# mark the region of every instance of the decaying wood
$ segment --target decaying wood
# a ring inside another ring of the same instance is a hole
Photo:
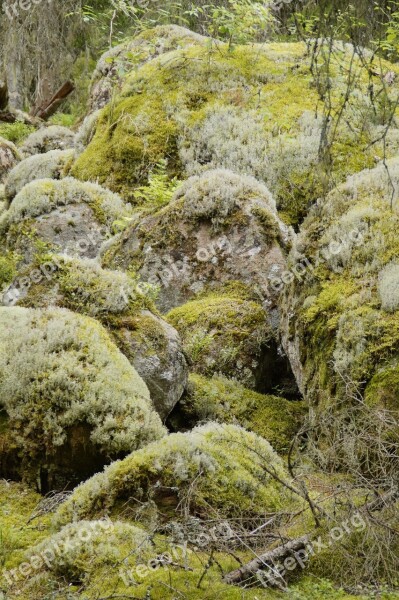
[[[224,577],[224,581],[229,584],[237,584],[250,577],[255,575],[259,571],[269,567],[272,568],[278,561],[283,561],[294,553],[304,549],[310,540],[310,536],[306,535],[303,536],[283,544],[261,555],[237,569],[229,573]]]
[[[230,572],[224,577],[224,581],[229,584],[237,584],[251,577],[255,576],[257,572],[269,569],[271,573],[276,563],[280,562],[311,545],[311,535],[304,535],[274,548],[260,555],[251,561]],[[357,512],[364,514],[375,512],[379,512],[399,499],[399,490],[394,488],[360,507]],[[269,584],[280,587],[277,576],[274,580],[272,575],[269,579]]]
[[[66,81],[59,89],[50,100],[46,101],[40,106],[32,110],[31,114],[40,118],[41,119],[46,120],[56,112],[59,107],[74,90],[75,88],[74,84],[70,81]]]

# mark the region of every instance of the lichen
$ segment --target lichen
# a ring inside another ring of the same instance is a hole
[[[64,455],[73,448],[74,428],[88,429],[86,445],[91,443],[103,457],[111,456],[116,457],[163,435],[164,431],[158,416],[152,408],[147,387],[134,369],[114,345],[104,329],[96,321],[62,309],[38,310],[15,308],[0,308],[1,334],[0,372],[2,407],[7,411],[14,447],[24,451],[21,474],[26,477],[35,478],[35,470],[27,467],[57,463],[57,452],[63,449]]]

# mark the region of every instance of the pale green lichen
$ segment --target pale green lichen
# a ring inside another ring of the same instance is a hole
[[[14,199],[9,209],[0,216],[0,232],[2,233],[14,223],[20,223],[21,221],[47,214],[61,206],[83,203],[88,205],[101,223],[111,225],[116,219],[129,215],[130,211],[119,196],[94,183],[84,183],[69,177],[62,180],[45,179],[31,182],[20,191]]]
[[[5,185],[5,195],[10,202],[21,189],[27,184],[34,180],[49,179],[60,179],[65,175],[68,167],[72,162],[74,153],[73,150],[53,150],[46,153],[30,156],[17,164],[10,172],[7,177]]]
[[[158,416],[152,408],[147,387],[134,369],[114,345],[105,330],[94,320],[61,309],[37,310],[16,307],[0,309],[1,333],[0,373],[2,406],[8,414],[11,437],[15,448],[24,449],[25,453],[22,469],[32,463],[51,462],[51,457],[68,442],[74,426],[88,426],[88,440],[105,456],[116,456],[120,453],[129,451],[162,436],[164,431]]]

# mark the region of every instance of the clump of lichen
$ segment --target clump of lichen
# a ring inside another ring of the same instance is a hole
[[[61,309],[37,310],[16,307],[0,309],[1,333],[0,373],[2,406],[8,416],[7,438],[10,452],[23,451],[24,457],[18,471],[26,478],[35,480],[36,470],[40,465],[55,473],[64,466],[67,471],[61,475],[67,480],[68,475],[78,479],[82,448],[86,446],[87,456],[98,454],[100,464],[160,437],[165,433],[160,420],[152,407],[147,387],[134,369],[111,341],[105,330],[94,320]]]
[[[5,193],[6,197],[9,202],[21,191],[24,186],[32,181],[49,178],[50,179],[60,179],[65,175],[68,167],[72,162],[73,156],[73,150],[53,150],[44,154],[40,154],[28,157],[17,164],[10,172],[7,177],[5,185]]]
[[[55,150],[63,150],[72,149],[74,146],[74,133],[66,127],[55,125],[42,127],[28,136],[20,147],[21,154],[26,157],[49,152]]]

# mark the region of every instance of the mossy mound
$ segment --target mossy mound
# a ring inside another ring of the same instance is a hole
[[[9,172],[5,182],[5,194],[9,204],[19,191],[20,192],[25,185],[35,180],[46,179],[59,179],[67,174],[68,167],[72,162],[74,153],[73,150],[53,150],[43,154],[35,155],[24,159],[19,163]]]
[[[53,150],[63,150],[72,149],[74,146],[74,137],[75,135],[69,128],[57,125],[50,125],[52,126],[42,127],[28,136],[20,147],[21,154],[25,157],[46,153]]]
[[[95,260],[72,259],[64,256],[48,255],[42,260],[22,271],[7,289],[3,296],[3,304],[8,305],[12,304],[32,308],[43,308],[56,306],[69,309],[81,314],[96,318],[107,328],[113,340],[147,384],[155,407],[162,418],[166,418],[182,395],[187,381],[187,366],[180,339],[176,330],[157,315],[153,302],[156,291],[152,286],[139,281],[137,277],[118,271],[103,270]],[[8,278],[16,271],[7,272],[5,263],[3,276]]]
[[[320,99],[311,74],[309,58],[305,44],[295,43],[279,43],[229,48],[222,44],[202,43],[161,55],[136,69],[134,63],[112,105],[105,108],[100,116],[93,139],[73,167],[73,175],[79,179],[97,181],[120,193],[128,200],[134,200],[134,187],[147,182],[149,172],[163,159],[168,159],[169,175],[184,178],[210,168],[228,168],[239,173],[252,175],[268,185],[286,219],[295,224],[303,218],[310,204],[320,196],[326,186],[325,169],[318,152],[323,124],[322,118],[316,116]],[[354,86],[350,103],[344,105],[341,123],[336,129],[331,161],[333,182],[341,181],[348,175],[375,164],[375,157],[383,157],[384,149],[380,136],[384,118],[384,106],[380,110],[370,101],[369,72],[354,55],[350,46],[336,45],[330,77],[332,110],[340,111],[343,97],[347,89],[347,70],[352,69]],[[392,130],[387,148],[391,157],[398,149],[398,130]],[[386,85],[376,76],[373,82],[374,93]],[[395,65],[383,63],[382,70],[397,72]],[[388,92],[394,98],[397,86],[396,82]],[[351,120],[352,128],[346,127],[346,119]]]
[[[274,200],[266,187],[252,178],[223,169],[209,171],[189,179],[177,189],[171,201],[164,207],[139,221],[135,220],[109,245],[103,256],[103,266],[136,271],[144,281],[160,286],[157,305],[165,312],[191,299],[208,286],[219,287],[227,282],[240,281],[258,290],[259,295],[273,301],[268,284],[268,277],[283,270],[285,266],[284,251],[290,241],[291,231],[284,226],[277,216]]]
[[[247,516],[275,512],[293,502],[290,492],[267,473],[262,466],[273,469],[283,479],[287,477],[282,461],[266,440],[237,426],[210,424],[197,428],[190,432],[173,434],[107,467],[104,473],[97,475],[77,488],[71,497],[59,509],[56,517],[57,523],[66,523],[77,518],[84,518],[102,514],[106,511],[115,511],[122,502],[138,515],[142,513],[145,505],[159,508],[159,516],[173,515],[182,505],[190,514],[206,516],[216,511],[219,517],[246,512]]]
[[[152,407],[147,387],[134,369],[111,341],[105,330],[94,320],[61,309],[37,310],[16,307],[0,309],[1,333],[0,376],[1,404],[7,420],[5,431],[2,437],[4,450],[1,457],[1,470],[4,476],[18,474],[31,481],[41,480],[43,488],[76,482],[88,476],[109,461],[162,436],[164,431],[159,418]]]
[[[105,106],[111,99],[114,88],[121,85],[122,81],[121,72],[136,70],[145,63],[159,55],[178,49],[187,47],[197,44],[204,44],[207,38],[177,25],[164,25],[142,32],[135,38],[117,46],[104,53],[98,62],[92,77],[92,83],[90,93],[90,110],[96,110]]]
[[[244,286],[236,285],[227,289],[205,295],[171,311],[167,316],[168,321],[175,327],[182,337],[183,346],[194,371],[209,376],[217,374],[233,377],[250,388],[271,388],[274,368],[275,343],[266,313],[262,305]]]
[[[131,598],[147,598],[150,592],[152,600],[173,600],[176,596],[199,600],[221,598],[228,598],[232,600],[279,600],[285,597],[305,599],[306,595],[286,595],[259,587],[248,589],[230,586],[222,581],[221,571],[225,573],[237,567],[237,557],[244,562],[252,556],[249,551],[234,549],[234,557],[220,551],[213,552],[213,559],[203,572],[209,557],[209,549],[203,545],[207,537],[207,529],[203,528],[203,536],[192,534],[193,546],[197,536],[201,547],[192,549],[191,545],[145,531],[125,522],[105,520],[81,521],[66,526],[59,532],[49,536],[40,543],[32,546],[13,571],[7,571],[4,588],[7,592],[7,598],[25,600],[44,600],[51,596],[54,600],[77,599],[92,600],[111,596]],[[313,595],[314,599],[349,600],[350,596],[325,593],[326,595]],[[320,590],[327,592],[327,583],[322,587],[319,582]]]
[[[32,263],[36,255],[45,254],[49,252],[64,252],[70,255],[82,256],[90,258],[96,255],[103,241],[111,235],[114,221],[130,216],[131,211],[118,196],[96,184],[86,183],[68,177],[61,180],[44,179],[30,182],[15,197],[9,209],[0,215],[0,236],[3,240],[3,248],[10,251],[17,251],[22,257],[24,263]]]
[[[7,481],[1,478],[0,484],[0,564],[2,571],[11,569],[21,562],[28,548],[38,543],[47,536],[50,529],[51,516],[45,513],[33,524],[28,522],[42,498],[40,495],[31,489],[25,484]],[[0,590],[4,590],[5,580],[0,575]],[[2,433],[2,422],[0,416],[0,430]]]
[[[239,383],[220,376],[209,378],[196,374],[190,374],[187,391],[170,416],[167,424],[177,430],[189,429],[202,422],[215,421],[240,425],[268,440],[279,453],[286,453],[300,427],[301,420],[305,414],[305,408],[302,402],[296,401],[290,401],[278,396],[260,394],[244,387]]]

